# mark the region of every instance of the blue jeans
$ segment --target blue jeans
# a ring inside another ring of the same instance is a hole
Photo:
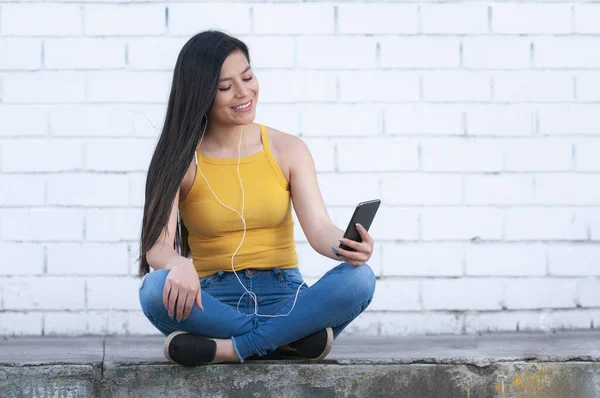
[[[332,327],[335,339],[349,323],[368,307],[373,297],[376,281],[373,271],[368,265],[354,266],[348,263],[341,263],[329,271],[309,288],[306,284],[302,285],[294,308],[289,315],[282,317],[258,317],[250,314],[255,312],[254,302],[242,287],[233,272],[220,271],[200,279],[203,311],[194,305],[189,317],[181,323],[170,319],[163,303],[162,296],[168,270],[159,270],[146,274],[139,288],[140,303],[144,313],[151,323],[165,336],[177,330],[212,338],[231,339],[240,361],[253,355],[262,356],[276,349],[327,327]],[[247,289],[257,295],[259,315],[276,315],[288,313],[292,307],[297,289],[304,280],[298,268],[286,269],[273,268],[266,270],[246,269],[236,273]],[[239,313],[237,309],[238,300],[246,293],[239,303]]]

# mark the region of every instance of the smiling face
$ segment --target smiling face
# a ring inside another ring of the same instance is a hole
[[[226,126],[237,125],[248,125],[254,121],[256,113],[256,107],[258,100],[259,84],[243,52],[238,50],[233,52],[227,57],[222,66],[219,78],[215,100],[209,114],[209,119],[213,123]]]

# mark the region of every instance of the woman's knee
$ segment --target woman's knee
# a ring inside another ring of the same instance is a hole
[[[141,306],[144,312],[150,314],[156,314],[160,311],[164,311],[163,292],[166,280],[169,270],[156,270],[145,275],[141,283],[139,291],[139,297]]]
[[[371,267],[367,263],[357,266],[347,263],[339,264],[343,269],[342,276],[340,282],[346,287],[346,291],[351,293],[350,295],[355,299],[360,301],[361,303],[372,300],[374,294],[376,282],[376,277]]]

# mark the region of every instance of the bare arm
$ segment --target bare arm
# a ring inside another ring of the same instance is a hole
[[[167,308],[170,318],[176,317],[177,320],[185,320],[189,316],[195,302],[199,309],[203,309],[201,302],[201,295],[198,275],[192,261],[178,254],[173,248],[175,236],[175,230],[177,225],[179,194],[178,189],[173,203],[167,227],[153,246],[146,254],[146,258],[150,266],[154,269],[165,269],[170,270],[166,280],[163,292],[163,302]],[[178,306],[174,307],[177,300]]]
[[[150,266],[154,269],[166,269],[171,270],[175,265],[182,264],[192,264],[190,260],[178,254],[173,248],[175,236],[175,230],[177,226],[178,208],[179,196],[180,194],[178,189],[173,203],[167,227],[153,246],[146,254],[146,258]]]
[[[342,260],[332,252],[331,247],[339,245],[339,239],[342,238],[344,232],[333,224],[327,210],[317,182],[315,166],[311,153],[305,143],[298,138],[291,136],[289,140],[288,151],[290,158],[290,182],[293,204],[301,226],[311,246],[316,251],[324,256],[338,261]]]

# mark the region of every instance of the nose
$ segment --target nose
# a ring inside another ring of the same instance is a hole
[[[248,88],[243,83],[238,85],[237,86],[236,95],[239,97],[243,98],[247,96],[248,92]]]

